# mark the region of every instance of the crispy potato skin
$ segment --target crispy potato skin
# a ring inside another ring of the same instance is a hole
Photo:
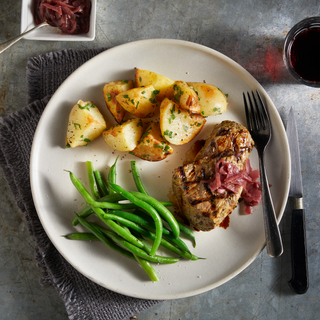
[[[136,148],[132,152],[134,155],[144,160],[151,161],[160,161],[165,159],[173,153],[173,149],[168,143],[161,135],[160,127],[158,122],[153,122],[148,126]]]
[[[199,99],[196,93],[186,82],[182,81],[176,81],[173,86],[174,92],[174,98],[173,100],[179,104],[181,108],[189,112],[197,114],[200,114],[200,108]]]
[[[136,69],[135,76],[135,82],[138,87],[145,87],[151,85],[157,90],[159,90],[159,92],[157,96],[157,100],[160,101],[164,99],[165,97],[172,98],[173,96],[173,86],[175,81],[169,78],[151,71],[140,69]]]
[[[196,93],[199,98],[200,112],[203,116],[207,117],[208,116],[221,114],[227,110],[227,99],[223,92],[218,88],[214,85],[210,84],[195,82],[189,82],[187,83]]]
[[[158,91],[151,85],[144,87],[134,88],[124,92],[116,96],[116,99],[123,108],[134,116],[140,118],[149,118],[153,117],[158,109],[159,104],[156,98]]]
[[[121,123],[126,113],[126,111],[119,103],[115,97],[121,93],[133,88],[133,81],[129,80],[131,81],[116,81],[105,84],[103,88],[103,94],[107,107],[117,123]]]

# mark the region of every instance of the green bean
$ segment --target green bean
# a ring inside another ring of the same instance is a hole
[[[143,193],[147,195],[149,195],[148,194],[143,185],[138,171],[136,165],[136,161],[131,161],[131,169],[133,178],[136,186],[139,192]]]
[[[95,170],[94,173],[95,178],[98,186],[100,190],[102,196],[107,196],[109,193],[106,183],[103,178],[99,170]]]
[[[115,183],[114,184],[117,182],[116,175],[117,175],[116,170],[116,166],[119,156],[118,156],[115,161],[113,165],[110,168],[108,175],[108,188],[109,186],[108,190],[110,194],[115,193],[115,192],[111,187],[110,189],[109,182],[111,183]]]
[[[82,217],[82,218],[86,218],[92,214],[93,212],[90,206],[88,206],[86,207],[79,212],[78,215]],[[77,226],[79,222],[78,218],[79,217],[75,216],[72,222],[73,226]]]
[[[192,240],[193,242],[193,246],[195,249],[196,245],[196,241],[195,236],[192,230],[183,224],[179,222],[178,222],[180,229],[181,233],[182,233]]]
[[[178,238],[180,234],[180,229],[179,225],[171,212],[163,205],[157,200],[154,198],[148,195],[138,192],[131,192],[134,196],[143,201],[144,201],[156,209],[160,216],[167,222],[171,229],[174,236]]]
[[[114,203],[120,201],[125,200],[127,199],[122,196],[116,193],[112,193],[114,194],[109,194],[103,197],[102,197],[96,201],[103,202],[109,202]]]
[[[182,239],[178,237],[178,238],[173,235],[171,231],[164,226],[163,227],[163,237],[166,237],[166,239],[173,243],[177,246],[184,251],[191,253],[189,249]],[[135,209],[133,213],[138,216],[142,218],[145,222],[146,220],[149,226],[150,226],[153,231],[155,226],[151,227],[152,221],[152,219],[144,212],[139,209]]]
[[[152,265],[151,265],[149,261],[146,260],[141,258],[135,254],[133,254],[137,261],[149,277],[151,280],[151,281],[155,282],[160,280],[155,270]]]
[[[97,200],[102,202],[104,201],[113,203],[119,201],[126,199],[125,198],[117,194],[109,194]],[[90,206],[87,206],[78,213],[81,217],[86,218],[92,214],[93,212],[93,211]],[[79,222],[77,216],[75,216],[72,222],[73,226],[79,225],[78,224]]]
[[[103,210],[99,208],[91,207],[92,209],[99,218],[113,231],[118,235],[125,239],[127,241],[131,243],[140,248],[144,248],[144,243],[143,243],[124,228],[112,220],[105,218],[104,217],[104,212]]]
[[[157,263],[164,263],[168,264],[175,263],[179,261],[179,258],[176,258],[163,256],[155,255],[157,254],[151,255],[147,254],[145,251],[137,247],[120,237],[116,234],[115,233],[105,229],[101,231],[110,238],[117,244],[123,248],[140,257],[141,258],[145,259],[145,260]]]
[[[150,216],[138,209],[133,212],[133,213],[125,211],[113,210],[108,210],[108,213],[114,214],[129,220],[133,221],[138,224],[151,230],[156,230],[156,228],[153,220]],[[183,251],[188,252],[190,255],[191,253],[189,249],[182,239],[178,238],[177,238],[172,234],[170,230],[163,226],[162,233],[162,237],[164,237],[169,241],[174,244]]]
[[[112,239],[108,238],[105,237],[103,233],[89,222],[83,218],[79,216],[78,215],[78,219],[81,224],[90,231],[101,241],[110,248],[124,256],[131,259],[136,261],[136,260],[132,253],[117,245]]]
[[[93,233],[87,232],[84,232],[80,233],[73,233],[62,236],[64,237],[71,240],[79,240],[96,241],[100,241]]]
[[[137,208],[136,204],[130,203],[123,203],[123,204],[107,202],[99,202],[94,200],[90,194],[86,189],[81,182],[73,173],[69,171],[70,178],[73,184],[81,195],[87,203],[88,204],[94,207],[96,207],[108,209],[123,210]]]
[[[129,220],[116,214],[105,213],[103,217],[113,220],[115,220],[128,227],[136,231],[142,235],[152,240],[155,240],[155,233],[152,232],[144,228],[136,223]],[[161,245],[166,248],[170,250],[178,255],[190,260],[196,260],[199,258],[186,251],[185,251],[175,246],[165,239],[163,237],[161,240]]]
[[[96,200],[100,198],[101,196],[98,187],[95,177],[94,172],[93,165],[91,161],[86,161],[87,170],[89,182],[90,189],[92,193],[93,198]]]
[[[145,202],[139,199],[118,185],[111,183],[109,183],[110,187],[115,191],[121,195],[122,195],[134,204],[140,207],[148,212],[151,216],[154,221],[155,225],[156,237],[153,243],[152,250],[150,254],[150,255],[154,255],[158,248],[160,244],[162,236],[162,231],[163,227],[161,218],[158,213],[152,206]]]

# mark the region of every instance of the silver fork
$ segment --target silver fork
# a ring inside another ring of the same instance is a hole
[[[268,256],[275,257],[280,256],[283,252],[283,246],[281,237],[277,222],[274,208],[271,197],[264,161],[264,152],[271,138],[272,131],[271,124],[267,110],[258,91],[256,91],[257,100],[253,91],[252,94],[252,100],[248,92],[247,93],[249,103],[248,105],[245,93],[243,95],[248,129],[255,143],[259,157],[260,179],[261,183],[262,201],[264,216],[264,222]]]

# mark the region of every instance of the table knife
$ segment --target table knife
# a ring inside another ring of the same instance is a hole
[[[299,146],[298,135],[294,113],[292,107],[289,113],[286,132],[288,138],[291,157],[291,177],[289,197],[293,198],[294,203],[291,220],[291,254],[292,276],[291,280],[289,281],[289,285],[294,292],[298,294],[304,294],[308,289],[308,275],[307,252],[306,242],[305,221],[305,214],[303,206],[303,192],[301,170]]]

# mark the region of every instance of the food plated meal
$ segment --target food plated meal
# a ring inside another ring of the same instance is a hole
[[[188,158],[194,142],[208,139],[214,126],[228,120],[244,125],[245,119],[242,97],[242,92],[258,88],[265,102],[268,106],[275,137],[266,153],[266,162],[275,207],[279,219],[283,212],[288,184],[288,158],[286,138],[282,123],[272,102],[263,89],[242,69],[227,58],[209,48],[182,41],[172,41],[164,39],[131,43],[108,50],[89,61],[72,74],[58,90],[49,103],[40,121],[34,141],[31,163],[31,176],[32,190],[40,220],[51,240],[65,259],[84,275],[95,282],[114,291],[135,297],[151,299],[173,299],[190,296],[212,289],[231,279],[252,262],[264,246],[264,232],[261,206],[256,206],[252,215],[242,215],[243,200],[230,216],[230,223],[228,229],[218,228],[209,232],[195,232],[197,246],[193,249],[193,242],[182,235],[184,241],[193,255],[204,258],[193,262],[182,258],[178,263],[153,265],[160,279],[157,283],[150,282],[139,264],[112,251],[100,242],[70,241],[60,236],[76,232],[86,232],[85,228],[79,225],[73,226],[72,221],[75,217],[74,210],[78,213],[84,208],[84,200],[72,184],[65,169],[73,172],[88,190],[89,186],[86,170],[86,161],[91,161],[96,169],[103,174],[107,173],[117,157],[117,184],[129,191],[137,190],[132,178],[130,162],[135,159],[142,180],[149,195],[160,201],[171,201],[172,192],[171,188],[173,171],[180,166]],[[117,79],[125,79],[134,80],[135,67],[165,75],[174,80],[214,84],[228,95],[228,108],[223,114],[205,118],[207,123],[192,142],[182,145],[172,145],[174,152],[162,161],[146,161],[127,152],[115,150],[106,143],[102,136],[92,141],[87,146],[65,149],[65,136],[70,110],[79,99],[90,101],[97,106],[107,121],[107,127],[115,125],[105,104],[102,89],[104,85]],[[258,168],[258,161],[255,149],[249,154],[252,168]],[[167,250],[160,248],[159,255],[168,254]]]
[[[181,229],[195,241],[193,233],[187,226],[198,231],[209,231],[221,225],[237,206],[240,199],[244,199],[247,207],[260,204],[261,196],[260,184],[257,180],[260,171],[251,169],[249,159],[254,143],[247,129],[234,121],[225,121],[213,127],[213,131],[193,160],[174,170],[172,187],[175,198],[174,213],[166,208],[174,205],[170,202],[162,203],[150,196],[144,187],[136,167],[135,161],[131,161],[133,176],[138,192],[131,192],[116,183],[116,165],[118,158],[111,167],[106,183],[99,171],[94,171],[92,163],[87,161],[87,166],[91,195],[78,178],[70,171],[70,179],[87,204],[74,218],[86,228],[88,232],[68,234],[66,238],[76,240],[99,240],[117,252],[139,263],[152,281],[159,281],[159,277],[150,262],[175,263],[181,258],[197,260],[180,237]],[[118,151],[129,151],[133,155],[147,161],[162,161],[174,152],[172,145],[184,145],[193,140],[205,126],[205,115],[221,114],[227,110],[227,99],[220,89],[211,84],[192,83],[188,84],[182,80],[176,81],[151,71],[135,69],[135,83],[131,80],[113,81],[104,85],[102,91],[107,107],[117,124],[108,128],[105,120],[98,108],[91,102],[79,100],[70,111],[66,137],[67,147],[72,148],[86,146],[101,135],[109,146]],[[156,255],[161,244],[180,257],[162,256]],[[93,212],[103,226],[86,220]],[[143,241],[144,237],[152,239],[152,248]],[[163,221],[170,226],[163,234]],[[160,121],[152,120],[159,113]],[[139,221],[138,218],[147,219],[148,223]],[[124,119],[127,113],[131,116],[129,120]],[[176,220],[183,217],[181,224]],[[124,199],[130,203],[121,204]],[[134,210],[129,212],[122,210]]]

